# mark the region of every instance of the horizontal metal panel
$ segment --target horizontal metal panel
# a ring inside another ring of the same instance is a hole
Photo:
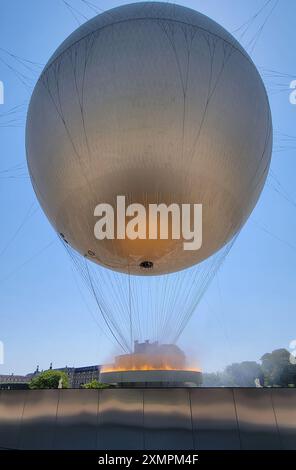
[[[188,389],[146,389],[144,392],[144,417],[145,439],[145,448],[148,449],[194,449],[189,397],[189,393]]]
[[[36,450],[41,449],[52,449],[56,422],[56,418],[59,392],[58,390],[33,390],[27,393],[21,428],[20,447],[22,449],[32,449]]]
[[[55,437],[54,442],[54,449],[96,449],[97,425],[98,399],[98,391],[92,390],[76,389],[78,390],[60,390],[59,397]]]
[[[98,435],[98,440],[97,445],[98,449],[143,449],[144,436],[143,433],[143,391],[134,389],[113,389],[108,390],[101,390],[99,402]]]
[[[234,394],[238,420],[239,426],[241,443],[242,449],[250,450],[261,449],[259,450],[272,449],[279,449],[281,448],[276,421],[271,399],[271,393],[270,389],[261,389],[234,389]]]
[[[240,449],[240,441],[232,389],[221,389],[216,388],[210,389],[194,389],[190,390],[192,414],[194,438],[195,448],[199,450],[208,450],[231,449],[236,450]]]
[[[296,450],[296,389],[272,389],[271,391],[275,414],[280,435],[281,443],[283,449],[288,450]]]
[[[27,391],[15,390],[0,391],[0,446],[3,448],[15,449],[19,448],[20,434],[20,429],[25,400],[27,393]]]

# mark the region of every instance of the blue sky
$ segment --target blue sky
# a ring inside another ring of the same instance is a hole
[[[179,343],[205,370],[214,371],[234,361],[258,360],[262,354],[279,347],[289,347],[289,343],[296,338],[296,236],[296,211],[295,170],[295,148],[290,150],[279,134],[295,135],[296,109],[289,101],[289,84],[292,78],[287,76],[269,77],[266,72],[262,74],[270,97],[275,134],[275,150],[283,146],[282,152],[274,152],[271,169],[289,196],[289,201],[273,189],[274,180],[269,180],[257,206],[187,327]],[[52,361],[54,366],[99,364],[109,359],[115,352],[114,347],[102,333],[82,298],[79,289],[80,281],[73,273],[73,269],[53,230],[39,207],[28,178],[3,178],[1,172],[18,164],[25,164],[24,126],[25,108],[18,114],[20,127],[0,127],[0,208],[1,212],[0,259],[0,338],[5,348],[5,362],[0,367],[0,373],[28,373],[37,366],[47,368]],[[0,47],[12,53],[43,65],[62,41],[75,29],[83,18],[77,14],[78,23],[62,0],[2,0],[1,7]],[[293,0],[280,0],[262,30],[251,56],[260,70],[269,69],[296,76],[295,63],[295,26],[296,4]],[[242,25],[264,5],[265,0],[205,0],[181,1],[177,3],[194,8],[209,16],[231,32]],[[33,79],[28,89],[8,66],[12,65],[19,70],[19,64],[0,49],[0,78],[5,88],[5,104],[0,106],[0,114],[29,100],[34,80],[32,71],[25,72]],[[262,11],[241,41],[246,47],[264,22],[270,8]],[[95,13],[81,0],[66,1],[89,18]],[[130,2],[119,1],[90,0],[102,10]],[[6,246],[30,207],[34,212],[15,239]],[[84,292],[85,297],[93,315],[99,315],[91,298]]]

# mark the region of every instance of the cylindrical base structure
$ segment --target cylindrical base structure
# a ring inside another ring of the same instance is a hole
[[[202,375],[200,371],[180,370],[131,370],[129,371],[112,371],[106,372],[102,371],[100,374],[100,382],[107,384],[114,385],[118,387],[129,388],[143,387],[147,388],[152,387],[195,387],[201,385],[202,381]]]

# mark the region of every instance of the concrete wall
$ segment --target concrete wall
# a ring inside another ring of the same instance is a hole
[[[261,389],[197,388],[195,389],[108,389],[99,391],[91,390],[70,390],[0,391],[0,448],[41,449],[195,449],[296,449],[296,389]]]

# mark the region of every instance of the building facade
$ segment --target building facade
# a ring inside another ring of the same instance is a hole
[[[100,365],[95,365],[80,367],[68,367],[53,369],[51,364],[49,368],[51,370],[56,370],[65,372],[67,374],[69,382],[69,388],[81,388],[85,384],[90,382],[93,380],[99,380],[100,370]],[[35,372],[24,375],[16,375],[12,374],[8,375],[0,375],[0,390],[7,389],[27,389],[32,378],[40,373],[38,365]]]
[[[53,370],[59,370],[64,372],[67,374],[69,382],[69,388],[81,388],[85,384],[95,380],[99,381],[100,369],[100,365],[93,365],[89,366],[79,367],[75,368],[75,367],[70,368],[68,367],[56,369]]]

